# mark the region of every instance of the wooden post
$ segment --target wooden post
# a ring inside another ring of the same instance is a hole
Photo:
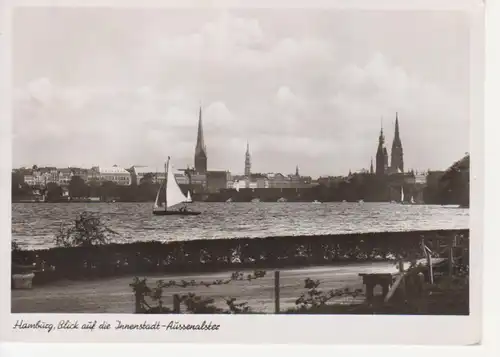
[[[141,298],[143,296],[139,293],[141,292],[136,291],[135,294],[135,313],[140,313],[144,312],[142,310]]]
[[[403,296],[407,297],[406,296],[406,287],[404,273],[405,275],[404,263],[402,258],[401,258],[398,263],[398,269],[402,277],[401,282],[401,288],[403,292]]]
[[[433,275],[432,258],[429,252],[426,252],[427,265],[428,265],[429,280],[430,284],[433,284],[433,280],[434,276]]]
[[[275,290],[275,313],[278,314],[280,313],[280,271],[275,271],[275,275],[274,273],[275,279],[274,278],[275,284],[274,292]]]
[[[398,263],[398,269],[400,273],[404,272],[404,264],[402,259],[400,259]]]
[[[423,252],[426,258],[428,270],[429,279],[429,283],[432,284],[433,284],[433,275],[432,258],[425,244],[425,242],[422,238],[421,245]],[[437,246],[438,247],[440,247],[439,242]]]
[[[178,294],[174,294],[173,297],[173,312],[177,314],[180,314],[180,298]]]

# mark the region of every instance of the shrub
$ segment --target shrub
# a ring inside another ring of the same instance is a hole
[[[62,223],[60,229],[55,238],[57,246],[70,247],[74,247],[78,246],[83,247],[102,245],[109,243],[109,239],[110,235],[114,235],[118,233],[105,226],[100,217],[94,214],[87,212],[83,212],[76,219],[73,226],[66,226]]]

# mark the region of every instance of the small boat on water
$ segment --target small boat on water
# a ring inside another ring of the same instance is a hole
[[[192,203],[192,199],[189,189],[187,193],[187,198],[185,202],[188,203]]]
[[[405,201],[405,196],[404,192],[403,187],[401,187],[401,191],[400,204],[415,204],[414,198],[413,195],[411,196],[409,201]]]
[[[283,197],[280,198],[276,201],[282,203],[287,202],[287,199]]]
[[[250,201],[253,203],[259,203],[260,201],[260,199],[258,198],[254,198]]]
[[[321,202],[317,200],[315,200],[311,203],[316,204],[320,204]]]
[[[226,203],[231,203],[233,201],[232,198],[230,198],[226,200]]]
[[[169,157],[167,162],[165,165],[165,178],[164,183],[158,190],[153,208],[153,214],[162,216],[169,215],[199,215],[201,212],[189,211],[186,207],[182,207],[177,210],[171,210],[167,209],[176,205],[192,201],[188,191],[188,197],[185,196],[179,186],[174,176]],[[163,190],[165,190],[164,203],[160,194]]]

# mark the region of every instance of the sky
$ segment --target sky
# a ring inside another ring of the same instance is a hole
[[[209,170],[228,170],[235,174],[244,172],[246,144],[248,140],[252,159],[252,172],[294,173],[297,165],[304,176],[341,175],[368,168],[377,148],[380,129],[383,125],[389,157],[394,133],[394,122],[397,111],[406,169],[445,169],[469,151],[469,19],[465,13],[439,11],[376,11],[312,9],[191,9],[83,8],[16,8],[12,17],[13,163],[15,167],[36,165],[62,167],[121,166],[144,165],[161,167],[168,155],[179,169],[193,164],[199,109],[201,104]]]

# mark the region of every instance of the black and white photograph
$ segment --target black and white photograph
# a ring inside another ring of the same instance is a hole
[[[471,137],[471,77],[472,19],[468,11],[420,10],[386,10],[325,7],[225,7],[201,6],[187,7],[14,7],[11,14],[11,84],[12,126],[10,311],[17,321],[15,328],[51,328],[38,321],[28,321],[30,314],[143,314],[171,315],[172,329],[183,329],[182,315],[327,315],[470,316],[470,287]],[[205,317],[201,329],[216,329]],[[135,327],[122,319],[123,329]]]

